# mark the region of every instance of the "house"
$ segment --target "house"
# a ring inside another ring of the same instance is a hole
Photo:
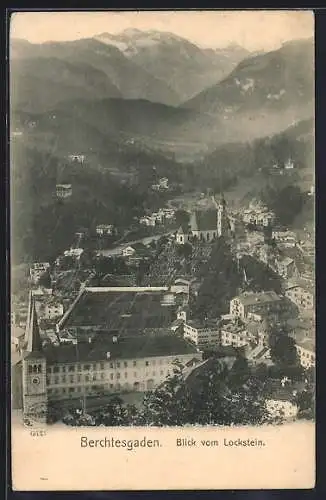
[[[63,304],[56,302],[49,302],[51,303],[46,303],[44,307],[44,311],[43,318],[46,319],[50,319],[48,320],[60,318],[63,314],[64,313]]]
[[[163,177],[159,179],[159,185],[161,189],[168,189],[168,179],[167,177]]]
[[[81,248],[71,248],[71,249],[64,251],[64,256],[67,257],[73,257],[77,259],[81,259],[80,258],[84,250]]]
[[[314,292],[313,287],[306,282],[302,280],[302,281],[296,283],[288,284],[288,285],[285,291],[285,296],[291,300],[300,310],[305,311],[314,310]]]
[[[237,348],[242,347],[248,344],[253,339],[249,332],[247,331],[245,327],[238,325],[234,323],[228,323],[220,328],[220,342],[222,346],[226,346],[230,345]]]
[[[276,242],[285,247],[291,248],[296,246],[297,242],[297,238],[295,233],[290,231],[273,231],[272,233],[272,237]]]
[[[296,348],[300,361],[301,366],[306,369],[311,367],[315,367],[315,360],[316,356],[315,351],[315,344],[314,340],[310,338],[299,340],[296,341]]]
[[[261,208],[252,208],[248,210],[248,209],[243,212],[243,222],[246,224],[253,224],[258,226],[262,226],[266,227],[271,225],[275,219],[275,215],[273,212],[269,211],[265,207]]]
[[[30,268],[30,277],[31,281],[35,284],[39,281],[40,277],[48,271],[50,267],[50,263],[48,262],[34,262]]]
[[[246,319],[250,313],[253,313],[261,315],[278,312],[282,308],[283,304],[282,298],[273,291],[267,291],[258,293],[246,292],[234,298],[230,301],[230,315],[234,318],[238,317],[242,319]]]
[[[128,246],[122,249],[122,256],[125,257],[129,257],[135,254],[136,251],[132,246]]]
[[[153,218],[148,216],[144,216],[139,219],[139,223],[143,225],[150,226],[155,226],[156,224],[156,220]]]
[[[101,236],[106,235],[112,235],[114,226],[111,224],[101,224],[96,226],[96,233]]]
[[[295,403],[293,394],[281,394],[280,391],[274,391],[265,401],[265,406],[271,420],[292,420],[296,418],[298,413],[298,405]]]
[[[177,319],[183,321],[181,322],[186,322],[189,314],[189,307],[187,306],[180,306],[177,312]]]
[[[208,347],[217,346],[219,342],[219,330],[217,322],[201,322],[193,320],[189,320],[184,323],[184,338],[192,341],[194,344],[200,348]]]
[[[287,170],[290,170],[294,168],[294,162],[289,158],[284,164],[284,168]]]
[[[276,268],[279,275],[286,279],[294,277],[297,273],[296,265],[294,260],[289,257],[284,257],[284,258],[280,260],[276,260]]]
[[[56,196],[61,199],[64,199],[69,197],[72,196],[72,185],[70,184],[57,184],[56,187]]]
[[[83,163],[85,159],[85,155],[81,154],[71,154],[67,157],[71,160],[70,161],[74,162]]]

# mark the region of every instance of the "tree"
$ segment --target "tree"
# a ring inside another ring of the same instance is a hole
[[[47,271],[41,275],[39,279],[38,284],[42,287],[47,288],[51,288],[51,277],[49,272]]]
[[[211,358],[206,361],[205,365],[196,369],[185,379],[181,368],[177,368],[174,374],[157,389],[145,397],[144,408],[139,421],[141,425],[175,425],[196,424],[202,425],[259,424],[266,420],[265,401],[263,395],[263,384],[253,376],[244,376],[244,365],[242,360],[236,363],[230,372],[224,363],[215,358]],[[236,370],[241,371],[238,375]],[[243,377],[244,382],[239,380]]]
[[[291,337],[289,337],[286,333],[273,330],[269,336],[269,340],[271,359],[276,363],[284,366],[295,366],[299,364],[298,356],[297,351],[295,345],[295,340]]]
[[[177,252],[180,258],[188,259],[191,257],[192,253],[192,245],[189,243],[184,243],[186,244],[177,246]]]

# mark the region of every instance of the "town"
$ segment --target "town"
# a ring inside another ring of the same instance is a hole
[[[259,394],[252,392],[252,397],[261,400],[262,421],[279,422],[301,418],[313,418],[315,346],[314,238],[308,231],[299,233],[279,223],[274,212],[260,200],[253,199],[245,206],[229,206],[227,196],[222,193],[205,195],[200,193],[190,210],[170,203],[154,211],[145,213],[123,233],[109,220],[102,220],[93,228],[83,228],[72,236],[72,245],[50,262],[34,262],[30,267],[27,294],[13,296],[11,312],[11,330],[13,410],[21,412],[24,421],[54,422],[60,420],[71,425],[104,423],[122,425],[159,422],[146,414],[152,397],[156,398],[157,414],[166,412],[162,391],[176,381],[182,386],[174,394],[172,404],[177,405],[185,399],[186,388],[196,391],[201,380],[212,372],[220,384],[223,367],[228,371],[228,384],[233,376],[245,377],[247,389],[253,381],[259,384]],[[190,406],[179,422],[198,422],[199,415],[194,416],[194,404],[186,401],[182,407]],[[56,195],[64,200],[72,195],[72,185],[56,185]],[[169,178],[160,178],[151,190],[165,192],[169,191]],[[174,416],[171,421],[161,420],[165,424],[176,425],[179,421]],[[72,159],[82,163],[85,159],[77,156]],[[248,422],[255,418],[248,409]],[[221,423],[211,418],[205,423]],[[243,384],[237,388],[237,396],[243,389]],[[216,400],[220,397],[216,383]],[[163,399],[160,407],[158,394]]]

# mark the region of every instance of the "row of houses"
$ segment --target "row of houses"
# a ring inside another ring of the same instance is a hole
[[[247,358],[253,362],[259,362],[269,360],[269,335],[265,320],[272,318],[276,321],[280,314],[288,307],[284,298],[272,291],[256,293],[244,293],[230,300],[230,312],[222,317],[222,322],[215,320],[205,321],[189,320],[186,308],[181,308],[177,314],[177,319],[183,326],[183,334],[185,339],[189,340],[201,349],[219,346],[230,346],[238,348],[246,347],[247,351]],[[296,346],[301,364],[305,369],[315,365],[315,355],[311,333],[303,339],[296,338]]]
[[[174,219],[175,211],[175,210],[167,208],[163,208],[156,211],[158,212],[153,212],[152,214],[143,216],[139,219],[139,223],[143,225],[155,227],[158,224],[165,224],[163,223],[167,221],[171,221]]]

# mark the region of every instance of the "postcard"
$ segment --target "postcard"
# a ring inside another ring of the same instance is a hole
[[[16,491],[309,489],[315,486],[315,224],[314,131],[314,19],[312,11],[198,11],[86,11],[13,12],[10,21],[10,178],[11,200],[11,343],[12,487]]]

